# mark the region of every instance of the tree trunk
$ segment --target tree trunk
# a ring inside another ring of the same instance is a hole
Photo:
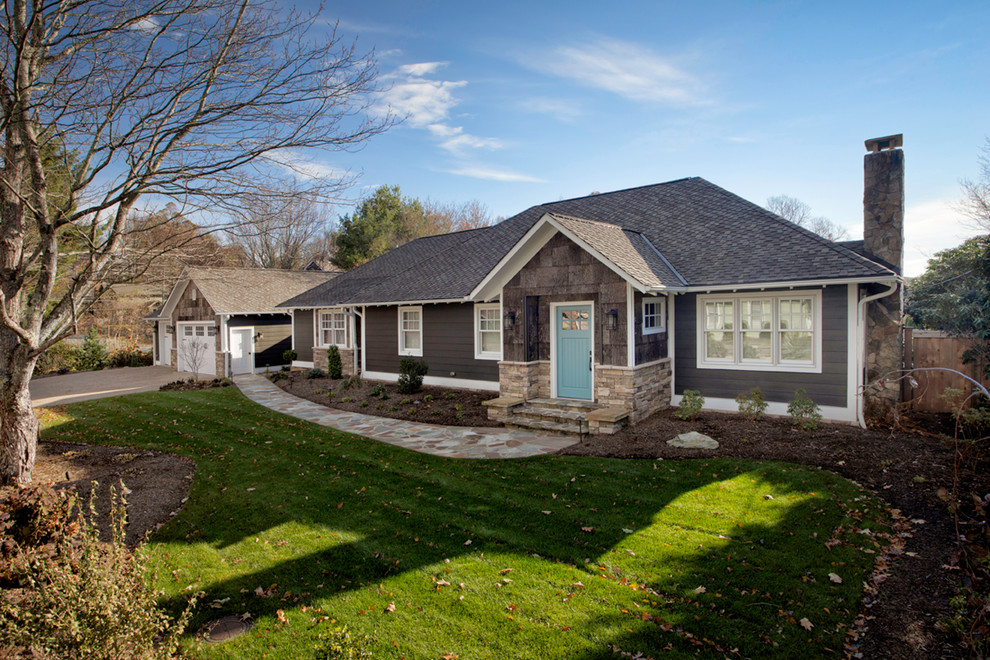
[[[3,351],[4,355],[0,355],[0,369],[3,373],[0,379],[0,471],[0,483],[25,485],[31,483],[34,466],[40,425],[33,411],[29,388],[30,378],[37,358],[28,358],[24,345],[17,345],[11,350]]]

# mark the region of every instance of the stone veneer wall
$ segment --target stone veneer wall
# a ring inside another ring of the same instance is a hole
[[[221,378],[226,377],[226,352],[217,351],[215,355],[215,374],[217,378]],[[218,336],[216,339],[218,344],[220,339]]]
[[[354,374],[354,349],[350,349],[338,348],[341,357],[342,369],[342,375],[346,377]],[[325,347],[313,347],[313,357],[314,367],[326,371],[328,370],[328,362],[327,351],[329,350]]]
[[[508,398],[520,398],[526,400],[536,398],[549,398],[549,377],[550,367],[549,362],[544,361],[522,362],[504,362],[499,362],[499,374],[500,396]]]
[[[669,357],[632,368],[609,366],[595,366],[595,386],[597,403],[612,408],[621,408],[631,411],[629,420],[633,425],[657,411],[669,406],[671,391],[671,361]]]

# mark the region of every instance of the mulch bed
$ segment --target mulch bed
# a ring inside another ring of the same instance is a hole
[[[491,392],[425,386],[415,394],[399,394],[396,384],[362,379],[359,386],[342,389],[343,381],[324,378],[308,379],[303,372],[293,372],[288,379],[276,380],[275,384],[291,394],[336,409],[416,422],[455,426],[476,426],[493,427],[502,425],[487,418],[487,410],[481,403],[498,395]],[[371,393],[374,387],[384,387],[387,397],[383,399]]]

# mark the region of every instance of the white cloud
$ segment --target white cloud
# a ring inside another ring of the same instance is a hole
[[[382,103],[387,109],[404,118],[408,125],[415,128],[428,130],[431,135],[439,140],[439,147],[456,156],[462,156],[471,149],[498,149],[503,146],[501,141],[495,138],[478,137],[465,132],[463,126],[452,126],[448,122],[452,108],[460,102],[453,92],[467,85],[467,81],[446,81],[427,78],[447,66],[448,62],[424,62],[402,65],[386,78],[398,80],[382,95]]]
[[[928,259],[939,251],[958,246],[965,240],[982,233],[976,229],[967,225],[968,219],[957,210],[958,199],[936,199],[908,206],[905,213],[905,241],[904,272],[906,276],[912,277],[920,275],[925,271]]]
[[[432,74],[445,67],[450,63],[446,62],[441,62],[430,62],[416,63],[400,66],[397,71],[397,75],[404,76],[421,77]]]
[[[156,17],[145,17],[133,24],[132,29],[149,34],[155,34],[161,27],[161,23]]]
[[[603,38],[596,41],[559,47],[547,54],[533,58],[527,64],[562,77],[572,79],[588,86],[606,90],[635,101],[676,105],[704,105],[703,86],[696,78],[675,64],[672,58],[663,57],[645,46],[620,40]]]
[[[522,174],[509,171],[490,168],[468,166],[466,167],[447,171],[451,174],[473,178],[503,182],[527,182],[544,183],[545,180]]]
[[[550,98],[531,98],[519,102],[518,105],[523,110],[530,112],[549,115],[561,121],[568,122],[574,121],[582,114],[577,104],[574,102]]]

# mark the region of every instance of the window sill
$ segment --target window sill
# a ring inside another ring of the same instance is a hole
[[[780,364],[774,365],[747,364],[727,363],[708,363],[698,362],[697,369],[718,370],[789,373],[806,373],[821,374],[822,370],[820,365],[784,365]]]

